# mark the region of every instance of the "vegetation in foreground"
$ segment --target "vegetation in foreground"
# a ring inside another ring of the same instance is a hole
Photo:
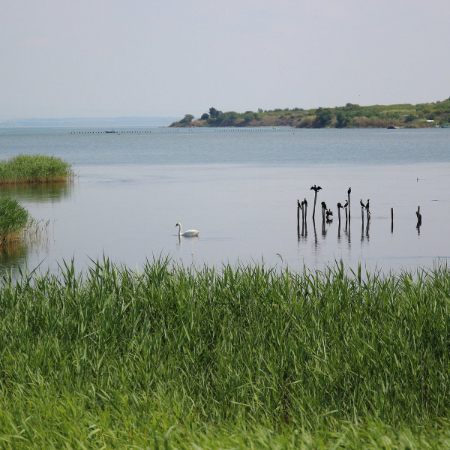
[[[18,283],[4,273],[0,293],[0,448],[6,449],[45,448],[268,448],[450,448],[450,382],[450,270],[446,267],[397,275],[345,273],[342,264],[323,272],[295,274],[287,269],[277,271],[260,265],[199,269],[178,267],[163,259],[148,262],[141,274],[108,262],[94,263],[84,274],[76,273],[73,263],[62,266],[57,274],[23,274]]]
[[[29,216],[28,211],[19,204],[18,201],[9,197],[0,197],[0,243],[7,241],[13,241],[18,239],[22,231],[27,225],[29,221]]]
[[[0,184],[33,183],[64,182],[73,178],[73,171],[70,164],[61,160],[60,158],[42,155],[20,155],[7,161],[0,161]]]
[[[301,108],[266,110],[258,109],[257,112],[249,111],[238,113],[234,111],[223,112],[213,107],[196,120],[192,114],[186,114],[181,121],[172,123],[171,127],[227,127],[232,126],[237,127],[288,126],[300,128],[385,128],[390,126],[410,128],[418,128],[440,126],[450,126],[450,98],[443,101],[413,105],[407,104],[361,106],[357,104],[348,103],[344,106],[331,108],[322,108],[305,110]]]

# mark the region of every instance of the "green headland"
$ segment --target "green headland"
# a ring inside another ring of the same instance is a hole
[[[420,128],[450,126],[450,98],[445,100],[431,103],[423,103],[415,105],[407,104],[361,106],[357,104],[348,103],[344,106],[330,108],[326,107],[321,107],[313,109],[289,108],[269,110],[248,111],[241,113],[233,111],[223,112],[213,107],[197,119],[191,114],[186,114],[182,120],[173,123],[171,127],[253,127],[286,126],[301,128]]]

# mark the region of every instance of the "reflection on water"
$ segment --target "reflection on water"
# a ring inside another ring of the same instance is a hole
[[[57,183],[24,183],[0,185],[0,195],[6,195],[17,198],[20,201],[45,202],[58,202],[69,197],[73,191],[73,186],[74,182],[59,182]]]
[[[10,272],[13,279],[20,278],[21,272],[23,273],[27,268],[27,261],[30,256],[33,255],[42,261],[46,258],[44,255],[49,253],[51,245],[49,228],[50,222],[44,222],[31,219],[26,229],[22,231],[17,240],[0,242],[0,277]],[[37,267],[31,267],[30,270],[33,270]]]
[[[6,242],[0,243],[0,267],[11,267],[23,264],[28,251],[26,243],[21,240],[20,241]]]

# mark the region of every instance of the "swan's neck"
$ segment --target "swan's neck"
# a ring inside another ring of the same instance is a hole
[[[181,224],[178,224],[178,228],[179,232],[178,230],[178,235],[181,236],[182,235],[181,228]]]

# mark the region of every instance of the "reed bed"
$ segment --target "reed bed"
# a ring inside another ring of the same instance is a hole
[[[147,263],[141,273],[105,260],[93,263],[84,273],[76,273],[73,263],[64,263],[57,274],[22,273],[19,281],[3,273],[0,294],[0,448],[319,448],[450,448],[450,373],[450,271],[445,265],[428,271],[395,275],[347,273],[341,263],[323,272],[296,273],[266,268],[262,265],[210,268],[183,268],[162,257]]]
[[[73,179],[74,174],[70,164],[58,158],[44,155],[20,155],[5,161],[0,161],[0,184],[33,183],[64,182]]]
[[[26,227],[29,220],[29,215],[26,209],[21,206],[16,199],[8,197],[0,197],[0,243],[7,241],[19,240],[22,230]]]

